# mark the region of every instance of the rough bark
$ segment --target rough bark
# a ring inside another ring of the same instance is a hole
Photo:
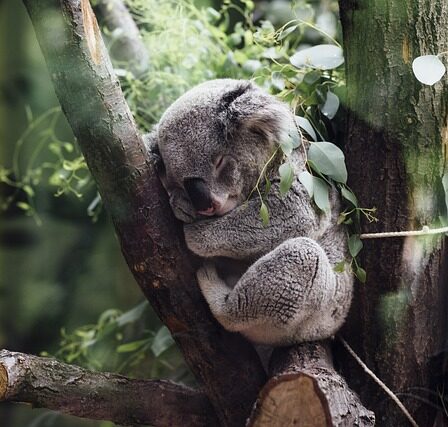
[[[113,59],[118,62],[124,62],[124,66],[135,75],[138,76],[147,70],[149,65],[149,56],[136,24],[129,11],[122,0],[98,0],[95,7],[95,11],[98,17],[99,22],[107,28],[110,33],[111,45],[109,49]]]
[[[376,224],[364,224],[363,231],[372,232],[419,229],[424,225],[436,225],[440,215],[446,214],[441,178],[446,169],[447,121],[448,93],[446,79],[432,87],[424,86],[417,81],[411,71],[412,60],[419,55],[434,54],[448,50],[448,3],[444,1],[420,0],[386,1],[382,0],[340,0],[346,62],[348,119],[346,137],[350,184],[358,195],[362,206],[378,208]],[[346,338],[366,363],[400,398],[421,426],[432,426],[435,415],[433,404],[437,404],[437,389],[431,376],[431,357],[444,349],[447,332],[447,276],[442,264],[446,254],[443,236],[429,238],[402,238],[365,241],[360,261],[368,273],[366,285],[358,284],[349,320],[344,330]],[[375,383],[370,380],[345,353],[341,358],[344,376],[376,414],[379,426],[408,426],[402,414]]]
[[[161,319],[168,327],[182,351],[189,366],[206,391],[222,425],[233,426],[243,425],[258,391],[265,381],[265,373],[253,348],[240,336],[224,331],[212,317],[201,295],[195,279],[195,263],[184,244],[181,226],[172,215],[166,197],[121,91],[119,83],[114,74],[95,19],[88,0],[24,0],[50,71],[58,98],[76,137],[108,211],[112,218],[126,260],[136,280]]]
[[[2,350],[0,354],[0,400],[30,403],[34,406],[57,410],[69,414],[91,419],[108,420],[123,425],[148,424],[155,426],[202,427],[217,425],[214,411],[204,393],[166,381],[133,379],[114,374],[91,372],[75,366],[62,363],[55,360]]]
[[[348,387],[346,382],[334,369],[329,348],[325,342],[318,343],[305,343],[289,348],[279,348],[274,351],[270,364],[270,374],[271,378],[261,391],[249,423],[250,427],[278,427],[290,425],[308,427],[339,426],[354,427],[352,426],[369,427],[374,425],[375,419],[374,414],[363,406],[358,398]]]

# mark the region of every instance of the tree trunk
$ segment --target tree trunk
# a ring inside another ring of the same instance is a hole
[[[411,72],[412,60],[419,55],[434,54],[448,50],[448,5],[447,1],[417,0],[388,1],[380,0],[340,0],[347,74],[347,94],[346,107],[348,111],[346,148],[351,188],[359,195],[361,206],[377,208],[378,223],[363,226],[363,232],[396,231],[418,229],[425,225],[436,226],[440,216],[447,215],[441,177],[446,170],[447,118],[448,94],[446,79],[432,87],[421,85]],[[360,261],[367,272],[367,283],[356,285],[356,293],[350,316],[343,332],[347,340],[372,370],[398,395],[420,426],[432,426],[435,416],[438,390],[431,371],[432,357],[443,350],[447,335],[448,289],[444,265],[445,244],[443,236],[382,239],[365,241]],[[362,399],[375,412],[379,426],[408,426],[403,415],[378,386],[370,380],[348,355],[342,354],[343,371],[350,385],[358,391]]]
[[[135,278],[162,321],[166,324],[183,353],[187,363],[204,389],[222,426],[243,426],[259,390],[264,383],[266,376],[260,361],[253,347],[240,336],[223,330],[212,316],[198,288],[195,276],[196,262],[186,248],[180,223],[173,216],[166,195],[157,176],[153,162],[145,148],[110,62],[94,15],[88,0],[24,0],[49,69],[59,101],[75,135],[107,209],[113,221],[126,260]]]

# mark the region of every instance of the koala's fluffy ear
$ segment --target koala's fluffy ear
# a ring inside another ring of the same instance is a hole
[[[158,146],[157,133],[157,126],[156,126],[148,133],[143,135],[143,141],[148,152],[160,155]]]
[[[157,125],[148,133],[143,135],[142,139],[147,150],[149,156],[154,162],[157,172],[165,187],[165,177],[166,173],[164,164],[160,154],[158,143],[157,129]]]
[[[292,118],[291,113],[286,105],[277,100],[272,96],[266,94],[250,82],[242,82],[239,86],[223,95],[221,102],[223,114],[221,121],[224,126],[226,134],[230,137],[239,133],[244,130],[257,134],[270,143],[280,142],[286,139],[289,132]]]

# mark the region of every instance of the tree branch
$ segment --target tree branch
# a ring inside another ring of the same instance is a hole
[[[375,422],[375,415],[363,406],[356,394],[349,389],[347,383],[334,369],[328,344],[324,342],[310,342],[287,348],[279,348],[275,349],[270,362],[270,373],[272,377],[261,391],[249,423],[249,427],[279,427],[287,425],[305,425],[309,427],[336,426],[347,426],[372,427]]]
[[[205,427],[218,424],[214,412],[205,394],[187,387],[167,381],[132,379],[115,374],[91,372],[76,366],[65,364],[52,359],[33,356],[4,350],[0,350],[0,401],[23,402],[77,416],[91,419],[108,420],[123,425],[148,424],[156,426]]]
[[[105,25],[112,35],[112,44],[109,50],[112,56],[115,60],[125,62],[127,67],[137,76],[146,71],[149,65],[149,57],[147,49],[143,42],[136,24],[129,11],[122,0],[98,0],[95,9],[101,25]]]
[[[181,349],[189,366],[205,389],[222,425],[234,427],[244,424],[259,390],[265,381],[265,373],[257,356],[251,345],[238,335],[225,332],[213,318],[203,299],[196,282],[194,261],[185,246],[181,227],[172,214],[166,195],[160,183],[115,76],[97,24],[88,0],[24,0],[49,69],[59,101],[76,137],[108,211],[112,218],[126,260],[138,283],[163,322],[167,325]]]

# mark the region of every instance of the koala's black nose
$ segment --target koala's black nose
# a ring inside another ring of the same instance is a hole
[[[194,207],[198,211],[203,211],[208,209],[213,206],[212,203],[212,196],[210,191],[207,185],[203,179],[199,178],[188,178],[184,180],[184,187]]]

